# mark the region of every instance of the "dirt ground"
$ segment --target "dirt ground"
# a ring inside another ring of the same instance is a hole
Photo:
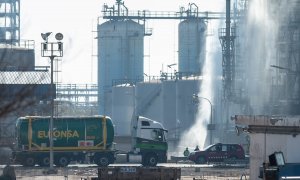
[[[18,166],[14,166],[17,180],[89,180],[93,177],[97,177],[98,171],[97,167],[78,167],[58,168],[54,168],[58,172],[55,174],[48,174],[48,169],[44,168],[37,167],[31,168],[26,168]],[[188,167],[181,167],[181,180],[225,180],[229,179],[231,180],[235,180],[249,179],[249,168],[210,168]],[[2,173],[4,166],[1,166],[0,171],[2,175]]]

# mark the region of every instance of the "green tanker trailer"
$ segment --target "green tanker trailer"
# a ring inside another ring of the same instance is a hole
[[[114,137],[114,129],[112,121],[109,117],[101,116],[97,116],[93,117],[59,117],[53,119],[53,141],[54,163],[57,166],[67,166],[70,161],[83,161],[88,154],[93,162],[100,166],[106,166],[110,163],[114,163],[114,151],[111,149]],[[50,117],[27,116],[29,117],[22,117],[17,120],[16,127],[16,149],[13,153],[13,157],[15,161],[25,166],[33,166],[37,164],[41,166],[49,166],[50,161],[49,154],[50,149],[49,132],[49,127]]]
[[[54,165],[63,167],[68,165],[70,161],[84,161],[87,155],[90,161],[100,166],[107,166],[114,162],[115,158],[127,156],[127,163],[140,163],[145,166],[154,166],[158,163],[165,163],[167,160],[167,151],[168,147],[165,135],[166,131],[161,123],[155,121],[141,116],[132,119],[131,125],[132,133],[132,138],[131,151],[125,153],[119,153],[123,151],[112,149],[114,137],[114,127],[111,119],[106,116],[93,116],[91,117],[58,117],[53,119],[53,134],[52,132],[53,141]],[[50,162],[50,154],[49,127],[50,117],[29,116],[18,118],[16,125],[16,148],[13,152],[13,157],[16,162],[26,166],[33,166],[37,164],[41,166],[49,166]]]

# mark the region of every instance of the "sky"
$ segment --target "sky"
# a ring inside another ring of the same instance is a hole
[[[49,41],[55,41],[54,35],[59,32],[64,35],[63,44],[64,42],[64,55],[58,65],[59,75],[58,82],[66,84],[68,83],[77,84],[86,84],[97,83],[97,49],[96,32],[98,19],[101,15],[102,6],[106,3],[109,7],[115,5],[115,0],[45,0],[21,0],[21,39],[30,40],[35,40],[36,65],[45,66],[50,66],[49,58],[41,57],[40,53],[41,49],[39,44],[42,42],[41,33],[52,32],[52,36],[49,37]],[[177,39],[178,20],[152,20],[146,22],[147,28],[153,28],[153,35],[144,39],[145,48],[144,52],[145,56],[144,63],[144,72],[149,75],[159,75],[160,71],[171,72],[175,71],[167,68],[167,65],[177,63],[178,37]],[[189,3],[194,3],[198,5],[200,11],[222,11],[225,4],[225,0],[197,0],[193,1],[181,0],[125,0],[125,5],[130,10],[170,11],[178,11],[181,6],[187,8]],[[99,18],[99,24],[107,21]],[[178,69],[176,65],[174,69]]]

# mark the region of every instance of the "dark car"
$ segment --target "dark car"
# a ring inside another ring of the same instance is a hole
[[[195,151],[191,152],[188,158],[190,160],[196,163],[197,164],[203,164],[209,162],[213,163],[216,162],[224,162],[225,160],[232,159],[232,160],[239,159],[245,159],[245,154],[244,150],[242,146],[238,144],[228,144],[216,143],[218,144],[214,144],[207,147],[203,150],[199,151]]]

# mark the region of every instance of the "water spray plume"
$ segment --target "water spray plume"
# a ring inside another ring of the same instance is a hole
[[[208,138],[207,126],[210,122],[211,114],[211,110],[212,108],[210,103],[214,102],[213,101],[213,95],[214,89],[213,85],[214,65],[214,59],[215,55],[214,52],[215,48],[219,45],[219,41],[214,41],[215,37],[207,37],[206,44],[206,56],[202,71],[203,72],[203,76],[201,84],[199,88],[199,93],[193,98],[197,98],[195,105],[197,105],[198,109],[195,122],[190,129],[183,133],[183,135],[180,140],[177,152],[183,152],[184,148],[188,147],[193,150],[198,144],[201,150],[204,146]]]

